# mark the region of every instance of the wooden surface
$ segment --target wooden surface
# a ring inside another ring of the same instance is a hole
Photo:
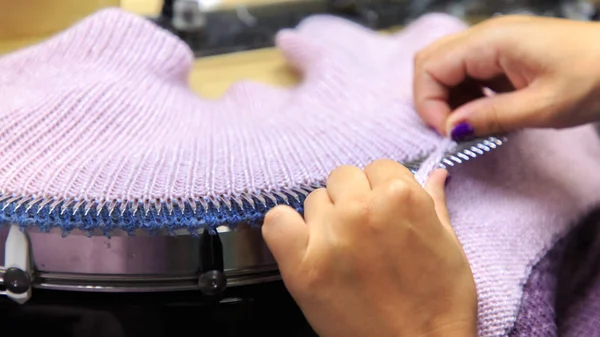
[[[277,86],[291,87],[297,84],[300,80],[300,76],[288,66],[280,52],[274,48],[257,50],[202,58],[196,60],[189,79],[191,87],[195,89],[201,96],[211,99],[221,97],[234,82],[242,80],[250,80]],[[28,8],[35,11],[34,3],[42,1],[48,3],[52,3],[57,6],[53,11],[56,15],[53,19],[53,23],[60,22],[67,27],[73,19],[74,8],[81,13],[94,12],[93,7],[69,7],[63,11],[59,10],[61,4],[65,6],[75,1],[95,4],[96,9],[113,5],[116,1],[125,10],[139,15],[152,16],[160,12],[162,1],[157,0],[19,0],[0,0],[1,10],[9,12],[14,3],[29,3]],[[18,49],[42,41],[53,34],[45,34],[41,33],[27,36],[0,36],[0,55],[14,51]],[[252,5],[267,2],[289,0],[209,0],[213,2],[218,2],[217,6],[246,5]],[[13,19],[12,23],[17,27],[19,21]],[[39,15],[34,13],[35,18]]]
[[[197,92],[204,97],[213,99],[219,97],[235,82],[241,80],[251,80],[273,85],[278,86],[290,87],[298,83],[300,78],[296,72],[288,66],[281,54],[276,49],[262,49],[260,50],[236,53],[199,59],[195,62],[194,67],[190,77],[190,85]]]
[[[73,23],[102,7],[119,6],[120,0],[0,0],[0,39],[18,38],[22,38],[41,35],[48,35],[64,29]]]
[[[125,9],[139,14],[148,15],[157,15],[160,11],[162,0],[121,0],[121,7]],[[208,6],[220,8],[226,8],[241,5],[249,6],[258,5],[269,3],[289,1],[290,0],[202,0]]]
[[[288,66],[281,54],[273,48],[221,55],[197,59],[190,77],[190,85],[203,97],[214,99],[222,96],[233,83],[240,80],[251,80],[278,86],[292,86],[298,83],[299,77],[296,72]],[[160,10],[161,0],[121,0],[122,8],[131,12],[146,15],[156,15]],[[219,0],[219,6],[242,5],[251,5],[274,1],[272,0]]]
[[[189,80],[191,85],[198,93],[204,97],[212,99],[220,97],[235,82],[241,80],[251,80],[273,85],[289,87],[297,84],[300,78],[286,63],[280,52],[273,48],[222,55],[197,59],[195,63]],[[69,10],[59,10],[61,6],[75,2],[91,4],[95,4],[96,9],[119,2],[120,7],[137,15],[152,16],[160,12],[162,1],[156,0],[0,0],[0,14],[9,12],[17,6],[23,7],[27,3],[26,7],[35,12],[31,15],[36,18],[43,17],[33,4],[40,1],[46,4],[54,4],[53,12],[56,16],[52,19],[54,23],[61,21],[64,25],[73,20],[74,8],[83,13],[91,11],[92,7],[71,6]],[[0,24],[0,55],[7,53],[48,38],[51,34],[40,34],[28,36],[1,36],[9,34],[7,28]],[[269,1],[288,1],[286,0],[209,0],[227,6],[234,4],[252,5]],[[28,20],[17,20],[13,18],[11,22],[16,29],[20,22],[24,22]]]
[[[190,85],[202,96],[210,99],[219,98],[235,82],[241,80],[251,80],[278,86],[292,86],[299,82],[299,77],[287,64],[281,54],[276,49],[270,48],[253,51],[236,53],[198,59],[195,63],[190,78]],[[121,7],[126,10],[141,15],[152,15],[159,12],[161,1],[157,0],[121,0]],[[5,38],[0,38],[0,54],[7,53],[48,38],[43,36],[36,36]],[[223,0],[232,3],[242,3],[243,0]],[[246,0],[246,2],[265,1],[267,0]],[[92,1],[90,0],[76,0],[80,1]],[[22,1],[33,1],[31,0],[18,0]]]

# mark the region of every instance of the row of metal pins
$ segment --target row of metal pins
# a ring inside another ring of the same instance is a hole
[[[254,210],[257,201],[263,206],[267,206],[267,198],[275,204],[278,204],[278,197],[288,205],[290,196],[300,203],[300,195],[306,196],[313,190],[324,186],[324,183],[314,183],[305,186],[279,191],[268,191],[252,194],[248,193],[235,196],[206,197],[198,199],[180,199],[163,201],[159,200],[145,200],[141,202],[137,199],[129,202],[107,201],[92,201],[58,198],[38,198],[31,196],[27,197],[10,195],[0,196],[0,204],[4,203],[3,211],[11,205],[15,204],[15,211],[24,206],[27,213],[33,206],[38,205],[37,214],[50,203],[49,215],[53,213],[57,208],[62,216],[72,204],[72,214],[75,215],[83,206],[86,217],[94,207],[98,216],[106,209],[110,217],[117,208],[120,212],[120,216],[124,215],[129,209],[135,216],[141,207],[146,216],[154,208],[159,216],[165,204],[169,215],[173,214],[175,203],[182,212],[188,206],[196,215],[199,203],[206,213],[212,205],[219,213],[222,207],[231,211],[233,207],[232,200],[243,210],[245,200]],[[469,147],[457,150],[445,156],[439,166],[445,168],[470,160],[493,150],[502,145],[507,140],[494,137],[489,137]]]
[[[441,168],[447,168],[448,165],[452,167],[458,164],[462,164],[463,162],[482,155],[487,152],[489,152],[504,144],[506,140],[495,137],[490,137],[474,145],[457,151],[457,152],[446,155],[442,160],[439,166]]]
[[[153,207],[160,216],[165,206],[170,216],[173,212],[175,203],[182,211],[189,206],[193,213],[197,213],[199,203],[206,213],[212,206],[219,212],[223,207],[230,211],[233,210],[233,203],[237,204],[241,209],[245,209],[244,202],[245,200],[252,208],[256,208],[256,204],[258,203],[266,207],[268,203],[267,199],[277,204],[279,198],[284,201],[288,205],[291,197],[300,203],[300,195],[306,196],[313,190],[323,185],[319,184],[310,184],[312,185],[294,188],[284,191],[266,191],[255,194],[245,194],[229,197],[222,196],[216,197],[206,197],[195,200],[191,199],[185,200],[181,199],[164,201],[158,200],[147,200],[141,203],[143,211],[147,216]],[[3,211],[11,205],[15,205],[15,211],[24,206],[27,213],[33,206],[38,205],[37,213],[41,212],[43,208],[49,204],[49,214],[59,211],[63,216],[72,204],[72,215],[76,215],[83,206],[86,217],[92,209],[96,208],[97,217],[106,209],[110,217],[115,210],[119,210],[122,217],[129,208],[133,215],[137,214],[140,204],[138,200],[122,203],[115,201],[102,201],[100,202],[70,199],[56,198],[41,198],[5,195],[0,197],[0,204],[4,203],[2,210]]]

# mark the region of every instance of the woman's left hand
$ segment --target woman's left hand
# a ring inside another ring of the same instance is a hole
[[[305,201],[304,217],[288,206],[278,206],[267,214],[263,228],[263,235],[278,264],[284,283],[314,329],[322,337],[388,337],[477,336],[477,302],[474,281],[467,259],[451,226],[446,206],[444,188],[447,172],[441,169],[433,173],[425,189],[420,186],[408,169],[395,161],[381,160],[372,163],[363,170],[350,166],[341,167],[332,172],[328,179],[326,188],[313,191]]]

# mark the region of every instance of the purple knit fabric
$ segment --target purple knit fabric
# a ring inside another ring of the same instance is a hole
[[[515,325],[510,333],[510,337],[548,337],[557,336],[558,330],[557,324],[556,307],[557,275],[560,265],[560,261],[564,252],[564,243],[560,243],[555,246],[533,269],[525,286],[524,285],[521,307]]]
[[[569,337],[586,336],[591,337],[600,336],[600,211],[597,210],[584,219],[577,228],[559,241],[533,269],[525,286],[520,311],[514,327],[510,333],[510,337],[553,336],[565,336]]]
[[[62,200],[75,205],[93,200],[97,203],[214,200],[246,194],[256,195],[323,181],[332,169],[343,163],[364,166],[374,159],[387,158],[403,161],[425,154],[434,154],[417,178],[424,181],[442,152],[453,145],[425,127],[412,107],[412,59],[415,52],[441,36],[464,29],[464,23],[444,15],[427,15],[396,35],[382,36],[339,19],[319,15],[304,21],[298,28],[279,33],[276,43],[291,63],[304,73],[304,82],[294,89],[281,89],[250,82],[236,83],[220,101],[204,100],[191,91],[186,82],[192,63],[192,53],[175,37],[140,18],[112,8],[96,14],[66,32],[38,45],[0,59],[0,194],[25,203],[42,200]],[[534,330],[545,336],[557,333],[551,297],[558,283],[543,276],[554,271],[557,266],[540,262],[560,238],[566,236],[581,216],[600,203],[600,141],[591,126],[560,131],[532,130],[511,135],[507,146],[453,170],[448,190],[448,204],[453,222],[473,270],[479,298],[479,328],[481,336],[535,335]],[[568,311],[588,323],[593,302],[582,300]],[[540,303],[544,310],[534,312],[520,303]],[[571,317],[568,326],[585,324]],[[535,264],[542,270],[531,273]]]

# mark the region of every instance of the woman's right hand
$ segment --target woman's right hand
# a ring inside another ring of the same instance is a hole
[[[441,133],[457,140],[478,136],[507,132],[523,128],[539,127],[564,128],[600,120],[600,23],[572,21],[562,19],[520,16],[506,16],[491,19],[457,34],[446,37],[419,52],[415,59],[414,90],[416,109],[424,121]],[[483,96],[481,88],[488,88],[494,91]]]

